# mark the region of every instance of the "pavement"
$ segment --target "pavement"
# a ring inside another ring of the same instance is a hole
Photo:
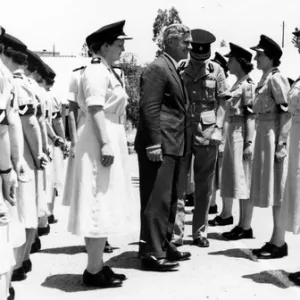
[[[121,288],[97,289],[84,287],[81,283],[81,276],[85,268],[87,259],[83,238],[71,235],[67,232],[68,208],[61,205],[61,200],[58,198],[55,214],[59,222],[51,226],[51,233],[47,236],[42,237],[42,250],[38,253],[32,255],[33,270],[25,281],[13,283],[16,293],[16,300],[46,300],[50,299],[65,300],[123,299],[138,300],[158,299],[171,300],[208,300],[233,300],[237,299],[248,300],[275,300],[279,299],[292,300],[300,299],[300,289],[287,279],[288,272],[300,271],[300,237],[287,233],[287,241],[289,248],[289,254],[286,258],[263,261],[256,259],[251,253],[250,249],[261,247],[270,237],[272,230],[272,220],[271,209],[254,209],[253,228],[255,239],[230,242],[222,239],[221,232],[230,230],[233,226],[219,227],[209,227],[210,248],[199,248],[192,245],[191,228],[192,213],[189,211],[186,217],[186,232],[184,244],[179,250],[184,251],[190,251],[192,255],[191,259],[180,263],[179,271],[159,273],[141,270],[140,263],[137,256],[139,235],[139,228],[133,228],[130,235],[121,237],[109,238],[111,245],[117,248],[112,254],[105,254],[104,259],[116,272],[125,273],[128,278]],[[136,205],[139,206],[138,186],[138,170],[136,154],[129,155],[132,169],[132,181]],[[238,205],[234,203],[233,214],[236,223],[238,216]],[[221,202],[218,196],[217,203],[220,211]]]

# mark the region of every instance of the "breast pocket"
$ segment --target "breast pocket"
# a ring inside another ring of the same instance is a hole
[[[206,97],[208,101],[215,101],[215,97],[216,81],[214,80],[205,80],[204,82],[204,86]]]

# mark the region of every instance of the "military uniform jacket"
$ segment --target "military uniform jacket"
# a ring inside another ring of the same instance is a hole
[[[186,121],[186,113],[187,99],[183,83],[172,61],[166,55],[162,55],[146,67],[141,77],[141,90],[139,123],[135,143],[135,149],[139,151],[154,145],[161,145],[164,154],[178,156],[182,156],[184,152]]]
[[[192,124],[193,140],[195,145],[200,146],[206,146],[210,144],[210,138],[214,130],[216,122],[216,113],[222,99],[230,96],[224,72],[220,65],[210,60],[205,60],[200,68],[194,67],[191,60],[184,72],[183,77],[190,101],[189,117]]]

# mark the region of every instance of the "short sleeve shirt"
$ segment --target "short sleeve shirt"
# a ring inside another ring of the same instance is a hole
[[[122,84],[115,76],[106,62],[102,57],[100,63],[92,63],[88,66],[86,68],[82,75],[80,85],[83,95],[85,102],[86,107],[93,106],[103,106],[104,112],[106,113],[118,115],[120,116],[124,114],[127,101],[128,97]]]
[[[300,115],[300,76],[294,83],[291,88],[288,94],[288,105],[290,113],[294,115]]]
[[[253,82],[250,78],[248,74],[234,84],[230,91],[231,93],[231,97],[230,99],[226,101],[227,116],[231,117],[232,116],[243,116],[244,114],[244,107],[247,106],[252,106],[253,104],[254,97],[255,93],[255,86]]]
[[[272,68],[269,72],[263,75],[255,90],[255,97],[254,102],[253,109],[255,113],[276,113],[276,104],[287,104],[287,98],[290,87],[289,83],[287,78],[282,75],[277,68]]]

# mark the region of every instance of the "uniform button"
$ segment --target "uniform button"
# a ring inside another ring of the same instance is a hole
[[[194,94],[196,94],[196,91],[191,92]]]

